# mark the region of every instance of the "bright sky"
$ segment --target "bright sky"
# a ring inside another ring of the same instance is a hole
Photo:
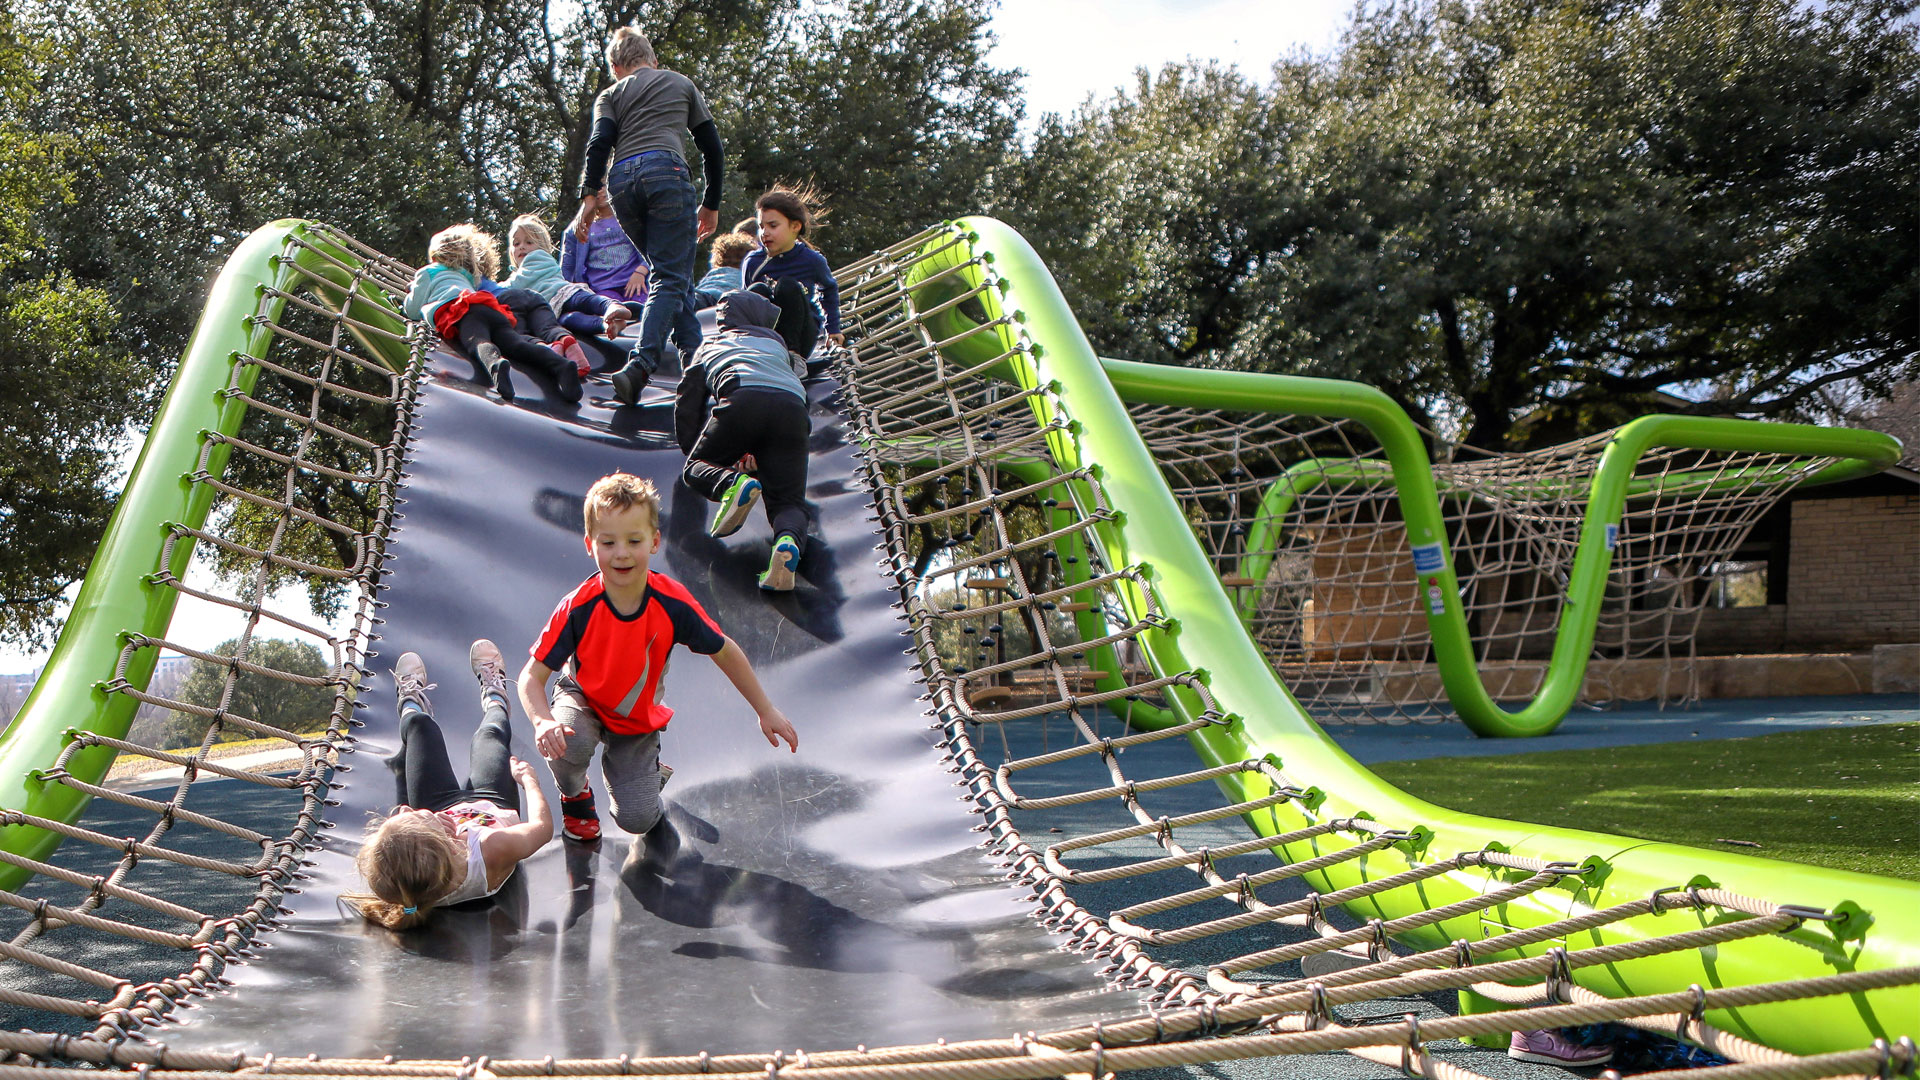
[[[1351,10],[1353,0],[1003,0],[990,25],[999,42],[989,58],[997,66],[1024,69],[1029,131],[1043,112],[1070,112],[1090,96],[1103,99],[1133,85],[1135,68],[1156,71],[1167,62],[1213,59],[1232,64],[1251,77],[1264,80],[1272,61],[1298,48],[1324,53],[1332,47]],[[186,598],[177,609],[170,638],[191,647],[215,645],[238,629],[232,612]],[[44,663],[47,650],[31,651],[0,642],[0,674],[27,673]],[[303,615],[304,604],[295,599],[285,606]]]
[[[1235,65],[1247,76],[1264,81],[1272,62],[1300,47],[1323,54],[1332,48],[1353,7],[1354,0],[1004,0],[990,27],[999,40],[989,59],[998,66],[1024,69],[1029,131],[1042,112],[1070,112],[1091,95],[1104,100],[1121,87],[1133,88],[1135,68],[1144,67],[1155,72],[1166,62],[1213,59]]]

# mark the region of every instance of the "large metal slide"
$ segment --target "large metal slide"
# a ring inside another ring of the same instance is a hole
[[[1733,484],[1742,470],[1787,468],[1802,483],[1882,468],[1898,445],[1870,433],[1662,417],[1622,429],[1594,483],[1546,685],[1518,711],[1496,704],[1477,677],[1424,445],[1382,394],[1350,384],[1101,362],[1026,242],[996,221],[972,219],[931,230],[840,272],[853,346],[815,382],[811,492],[819,536],[792,596],[765,597],[752,584],[768,544],[752,527],[725,544],[703,534],[704,504],[678,483],[666,390],[624,409],[599,392],[572,408],[523,373],[512,406],[486,396],[470,363],[438,349],[393,312],[409,269],[320,225],[275,222],[241,245],[219,282],[44,678],[0,747],[0,899],[11,911],[0,1002],[22,1014],[0,1048],[25,1058],[115,1066],[385,1075],[513,1075],[712,1072],[1045,1076],[1338,1050],[1435,1077],[1473,1075],[1428,1053],[1426,1043],[1607,1019],[1683,1034],[1762,1076],[1910,1072],[1920,1012],[1920,887],[1904,882],[1454,813],[1408,798],[1342,754],[1276,676],[1206,549],[1208,494],[1182,499],[1141,434],[1142,418],[1202,440],[1277,411],[1353,419],[1377,434],[1396,490],[1413,568],[1440,587],[1427,619],[1454,708],[1483,735],[1549,732],[1580,685],[1622,508],[1651,484],[1634,463],[1653,446],[1772,459],[1660,479],[1668,493]],[[667,496],[661,568],[685,582],[747,651],[803,737],[797,760],[770,752],[710,664],[682,657],[671,676],[674,819],[688,846],[665,874],[626,865],[623,844],[555,845],[527,865],[500,903],[445,914],[430,932],[398,937],[364,927],[337,905],[363,817],[392,801],[382,757],[395,742],[386,659],[410,648],[426,656],[439,717],[457,747],[476,710],[463,650],[482,635],[518,656],[558,597],[592,569],[578,539],[581,493],[614,468],[651,476]],[[222,700],[202,746],[161,753],[123,741],[162,654],[224,663],[230,678],[294,678],[251,663],[247,642],[305,636],[328,654],[335,711],[304,733],[267,728]],[[198,543],[260,566],[229,595],[240,653],[208,658],[165,637]],[[345,634],[278,614],[260,599],[285,575],[339,580],[358,614]],[[277,739],[292,765],[263,775],[209,760],[220,732]],[[1459,991],[1460,1016],[1382,1025],[1358,1018],[1384,1001]],[[176,767],[164,789],[102,784],[117,752]],[[236,511],[280,515],[269,545],[237,546],[218,530]],[[284,468],[284,483],[252,491],[222,480],[235,453]],[[367,514],[330,516],[308,500],[316,476],[351,488]],[[298,543],[318,530],[353,538],[331,564]],[[1235,566],[1264,567],[1258,535]],[[1307,485],[1273,477],[1280,503]]]

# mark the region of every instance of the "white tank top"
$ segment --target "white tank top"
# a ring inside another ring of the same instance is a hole
[[[498,888],[488,888],[486,867],[480,842],[486,832],[519,824],[519,816],[515,811],[484,800],[472,800],[454,805],[443,812],[452,816],[456,822],[456,835],[464,836],[467,848],[467,874],[461,884],[437,902],[436,906],[446,906],[492,895]]]

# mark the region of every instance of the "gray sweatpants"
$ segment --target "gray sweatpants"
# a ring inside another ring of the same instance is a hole
[[[574,729],[562,758],[549,763],[563,798],[577,796],[587,787],[587,774],[596,747],[605,744],[602,766],[609,809],[616,824],[629,834],[644,834],[657,823],[663,812],[660,796],[661,781],[658,764],[659,732],[631,736],[608,731],[574,682],[564,676],[556,681],[551,703],[554,718]]]

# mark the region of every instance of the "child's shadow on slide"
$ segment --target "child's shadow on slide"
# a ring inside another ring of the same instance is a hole
[[[695,855],[684,855],[665,873],[646,866],[630,865],[622,869],[619,879],[644,909],[664,921],[700,930],[743,923],[780,949],[753,948],[708,941],[688,942],[674,949],[675,954],[697,959],[738,958],[781,965],[853,973],[876,973],[916,970],[928,958],[902,956],[934,947],[841,907],[792,882],[747,869],[706,862]]]
[[[757,574],[764,569],[772,549],[760,543],[734,546],[708,535],[705,527],[713,505],[677,478],[673,481],[666,521],[664,554],[671,573],[695,592],[696,598],[728,628],[756,662],[772,653],[754,647],[753,636],[772,633],[763,616],[769,608],[819,642],[833,644],[845,637],[838,613],[846,598],[840,589],[834,553],[822,538],[810,536],[796,572],[805,586],[788,593],[768,593],[757,588]],[[818,508],[809,505],[809,520],[818,521]]]

